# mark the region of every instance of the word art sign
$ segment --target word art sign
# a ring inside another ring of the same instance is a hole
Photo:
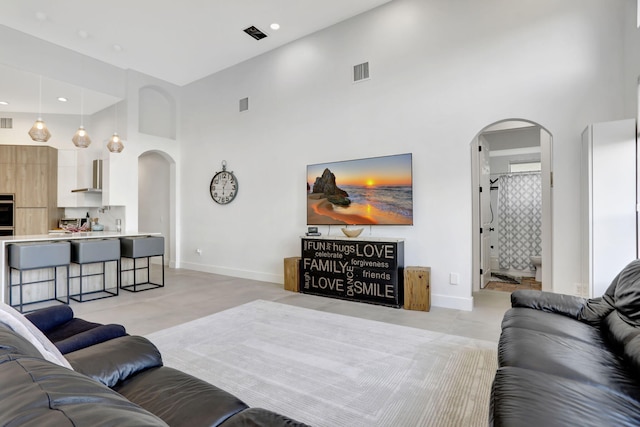
[[[303,238],[300,271],[300,292],[305,293],[398,307],[402,306],[403,276],[403,241],[333,240],[323,238]]]

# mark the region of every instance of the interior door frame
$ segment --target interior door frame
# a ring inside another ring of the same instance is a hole
[[[515,118],[502,120],[489,124],[479,131],[470,143],[471,157],[472,199],[472,293],[481,290],[480,282],[481,278],[480,271],[481,266],[480,249],[482,242],[482,237],[480,233],[480,194],[479,189],[480,185],[479,170],[479,138],[487,129],[502,122],[515,121],[530,123],[540,128],[541,169],[542,183],[542,264],[543,268],[542,291],[553,291],[553,258],[552,254],[553,242],[553,166],[552,155],[553,149],[552,145],[553,139],[552,135],[544,126],[530,120]]]

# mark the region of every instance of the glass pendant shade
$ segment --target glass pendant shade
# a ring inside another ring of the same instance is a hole
[[[28,133],[32,140],[38,142],[46,142],[50,139],[51,135],[44,122],[41,117],[42,103],[42,75],[39,78],[39,96],[38,113],[38,117],[36,121]]]
[[[40,142],[46,142],[50,139],[51,135],[44,122],[39,116],[38,118],[28,133],[33,141]]]
[[[124,148],[122,141],[117,132],[115,132],[112,136],[108,142],[107,147],[110,152],[115,153],[121,153]]]
[[[75,146],[80,148],[84,148],[88,147],[91,143],[91,140],[83,126],[80,126],[79,128],[74,135],[72,139],[73,142]]]

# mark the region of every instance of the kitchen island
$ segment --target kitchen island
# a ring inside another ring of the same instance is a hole
[[[157,236],[161,233],[151,232],[127,232],[105,231],[94,232],[58,233],[53,233],[38,235],[34,235],[0,236],[0,288],[2,291],[0,294],[0,300],[4,303],[8,303],[9,277],[10,272],[8,255],[9,253],[9,248],[11,244],[26,243],[39,243],[67,241],[78,240],[118,238],[123,237],[134,237]]]

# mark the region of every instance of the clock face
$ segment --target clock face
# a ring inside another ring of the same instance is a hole
[[[213,200],[220,204],[227,204],[234,200],[237,194],[238,184],[235,176],[231,172],[225,171],[215,173],[210,185],[210,193]]]

